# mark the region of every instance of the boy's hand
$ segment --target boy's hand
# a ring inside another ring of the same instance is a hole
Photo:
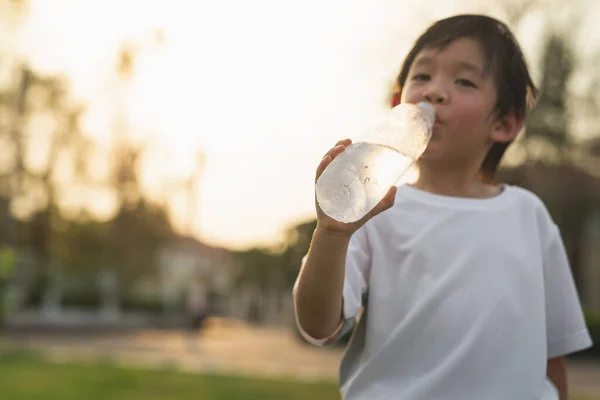
[[[383,199],[366,215],[361,219],[352,223],[342,223],[328,216],[323,212],[315,198],[317,217],[317,228],[324,233],[334,236],[349,237],[371,218],[393,206],[397,187],[392,186]],[[322,160],[317,169],[315,181],[317,180],[329,164],[353,142],[349,138],[338,142],[333,148],[328,151]]]

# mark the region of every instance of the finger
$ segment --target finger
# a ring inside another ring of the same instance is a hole
[[[317,168],[316,177],[315,176],[315,181],[317,180],[326,168],[331,162],[333,158],[328,154],[322,159],[322,160]]]
[[[346,139],[344,139],[337,142],[335,146],[343,145],[346,146],[350,145],[352,142],[352,140],[348,138]]]
[[[390,208],[394,205],[397,188],[396,186],[392,186],[381,201],[367,214],[369,218],[371,218],[380,213]]]
[[[325,154],[328,155],[333,159],[343,152],[345,150],[346,146],[342,144],[340,145],[338,145],[331,149]]]
[[[338,145],[332,149],[326,154],[317,168],[316,179],[318,179],[321,174],[337,155],[339,155],[345,149],[344,145]]]
[[[336,146],[331,149],[327,152],[325,156],[322,160],[317,169],[316,180],[319,177],[332,160],[345,150],[346,146],[352,143],[351,139],[345,139],[337,142]]]
[[[351,140],[349,139],[345,139],[337,142],[335,146],[329,150],[327,154],[334,158],[350,144],[351,144]]]

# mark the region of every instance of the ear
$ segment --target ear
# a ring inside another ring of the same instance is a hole
[[[521,130],[524,121],[522,117],[518,117],[515,112],[511,112],[503,117],[498,119],[494,124],[491,131],[490,138],[492,142],[503,143],[507,143],[513,141],[517,136]]]

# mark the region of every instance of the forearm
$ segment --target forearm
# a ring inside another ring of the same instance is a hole
[[[564,357],[557,357],[552,359],[548,360],[547,365],[547,377],[551,380],[558,390],[560,396],[559,399],[562,400],[568,400],[567,379],[566,362]]]
[[[298,323],[307,334],[314,338],[319,339],[327,337],[333,333],[339,325],[341,318],[346,256],[350,237],[343,235],[329,235],[316,228],[310,249],[305,263],[300,273],[295,293],[296,310]]]

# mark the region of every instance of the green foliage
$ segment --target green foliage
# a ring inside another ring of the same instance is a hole
[[[242,266],[237,277],[237,284],[251,283],[256,286],[260,291],[265,290],[281,285],[281,272],[283,264],[283,258],[282,254],[276,253],[266,249],[260,249],[256,248],[246,251],[237,253],[236,255],[240,261]]]
[[[110,245],[109,224],[85,217],[72,221],[65,221],[61,228],[55,232],[56,238],[55,257],[66,270],[77,271],[86,270],[90,272],[98,270],[109,265],[114,261],[111,252]]]
[[[16,256],[14,250],[9,247],[0,247],[0,330],[3,326],[5,317],[7,313],[8,306],[6,296],[6,289],[8,285],[8,282],[16,265]]]
[[[132,281],[143,275],[153,274],[156,269],[156,255],[155,251],[159,249],[161,244],[175,236],[167,211],[162,207],[142,199],[135,206],[121,208],[117,215],[109,223],[109,237],[106,242],[110,250],[110,258],[114,263],[110,267],[119,267],[120,276],[127,281]]]
[[[15,252],[12,248],[6,247],[0,247],[0,282],[8,280],[12,273],[16,265],[16,256]]]
[[[594,356],[600,358],[600,311],[586,311],[585,315],[586,321],[587,326],[591,336],[594,343],[594,347],[589,350],[585,352],[585,354]]]
[[[252,283],[260,290],[272,289],[275,288],[282,291],[291,290],[299,271],[302,259],[307,253],[313,231],[316,227],[316,220],[299,224],[289,229],[287,234],[288,238],[286,246],[283,250],[277,251],[266,249],[255,248],[247,251],[239,252],[236,255],[242,267],[239,272],[237,279],[238,286],[244,283]]]

